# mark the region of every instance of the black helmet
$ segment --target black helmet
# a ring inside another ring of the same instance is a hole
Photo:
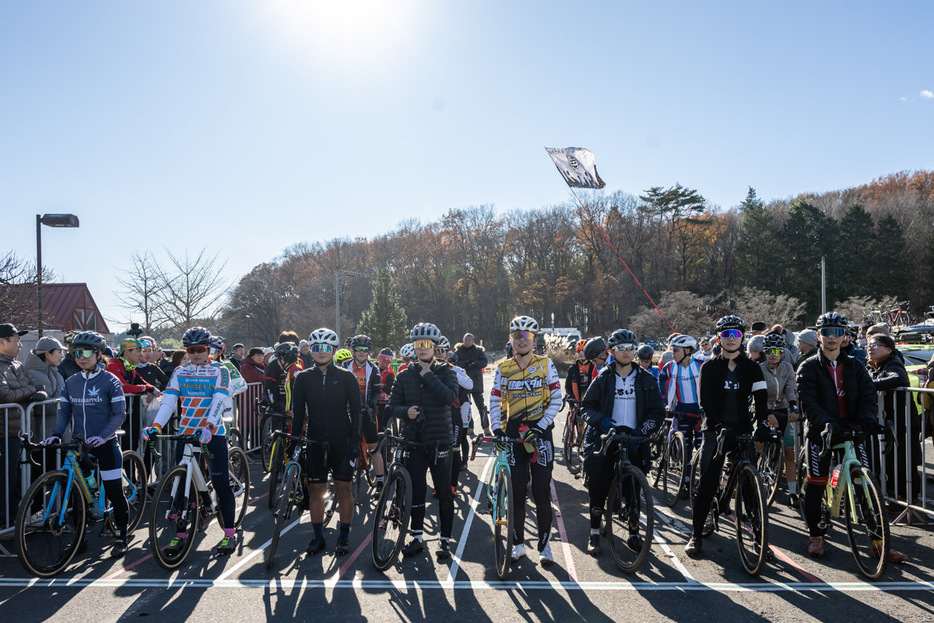
[[[716,326],[717,332],[730,329],[738,329],[744,333],[746,332],[746,324],[740,316],[732,315],[727,315],[722,317],[717,321]]]
[[[607,345],[603,338],[598,336],[590,339],[584,347],[584,355],[587,360],[593,360],[600,356],[603,352],[607,350]]]
[[[283,342],[276,345],[274,349],[274,354],[277,359],[282,359],[285,363],[290,365],[296,361],[298,357],[299,351],[298,347],[294,344],[290,342]]]
[[[637,359],[642,360],[649,360],[653,359],[654,355],[654,349],[650,345],[646,344],[639,348],[636,354]]]
[[[372,340],[369,336],[362,334],[354,336],[351,340],[351,348],[352,350],[358,347],[364,347],[368,349],[372,349],[373,345]]]
[[[197,345],[203,345],[210,346],[212,343],[212,335],[205,327],[192,327],[185,332],[182,339],[183,346],[187,347]]]
[[[837,312],[828,312],[821,315],[818,319],[816,324],[817,328],[832,327],[839,327],[848,328],[848,320],[844,315]]]
[[[505,347],[506,355],[508,358],[512,358],[514,353],[511,340],[507,340]]]
[[[102,353],[107,347],[105,339],[99,333],[88,331],[90,332],[81,332],[76,334],[71,341],[71,350],[84,349],[91,349]]]
[[[765,350],[778,348],[784,350],[786,346],[786,343],[783,335],[777,334],[769,334],[764,336],[763,345],[763,349]]]
[[[636,345],[638,344],[638,340],[633,332],[626,329],[619,329],[610,335],[607,341],[607,346],[612,349],[621,344],[631,344]],[[586,351],[586,345],[585,347],[585,353]]]
[[[455,351],[448,351],[447,355],[446,356],[447,362],[453,365],[457,365],[458,357]]]

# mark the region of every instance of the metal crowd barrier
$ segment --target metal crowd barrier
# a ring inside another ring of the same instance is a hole
[[[248,383],[246,391],[236,396],[234,402],[236,414],[236,421],[243,438],[244,450],[249,453],[260,450],[262,446],[260,424],[261,412],[256,408],[257,402],[261,399],[263,383],[256,383]]]

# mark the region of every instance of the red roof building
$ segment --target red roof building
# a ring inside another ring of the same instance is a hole
[[[110,333],[106,323],[88,288],[86,283],[44,283],[43,287],[43,325],[45,330],[66,332],[74,330],[92,330],[104,334]],[[22,328],[35,329],[36,293],[36,284],[21,285],[0,287],[0,297],[15,300],[16,313],[10,313],[11,320],[4,319],[0,322],[13,322]]]

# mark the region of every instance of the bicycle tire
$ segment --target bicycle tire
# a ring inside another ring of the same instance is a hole
[[[665,498],[666,505],[671,508],[676,506],[685,488],[684,479],[687,468],[686,441],[683,432],[677,430],[669,441],[666,451],[665,461],[665,474],[662,488]]]
[[[399,464],[394,465],[379,497],[375,511],[373,522],[371,545],[371,557],[374,567],[381,572],[386,570],[395,562],[402,547],[408,527],[412,504],[412,483],[408,472]]]
[[[55,470],[44,474],[29,487],[19,506],[15,527],[15,538],[18,545],[18,559],[25,570],[38,577],[51,577],[62,571],[73,559],[85,534],[86,522],[86,504],[77,482],[73,482],[67,503],[64,496],[71,473],[61,470]],[[34,519],[38,512],[49,514],[38,526]],[[59,525],[63,507],[65,514],[65,523]]]
[[[702,457],[701,448],[696,448],[692,454],[691,470],[688,488],[688,492],[689,506],[693,512],[702,474]]]
[[[566,467],[571,474],[576,476],[581,470],[582,465],[581,456],[578,450],[579,442],[576,421],[572,421],[570,417],[565,423],[565,428],[562,441],[563,445],[563,450],[562,454]]]
[[[878,580],[884,575],[888,562],[887,558],[891,543],[890,527],[878,486],[872,474],[864,467],[850,464],[850,484],[854,502],[853,508],[850,508],[850,496],[844,495],[843,500],[846,529],[852,553],[861,573],[871,580]],[[879,555],[874,556],[873,547]]]
[[[298,490],[300,486],[299,477],[299,470],[296,465],[287,466],[274,511],[273,524],[273,532],[270,544],[265,551],[264,560],[266,568],[271,569],[274,564],[274,558],[282,529],[291,517],[292,511],[296,504]]]
[[[227,435],[229,446],[243,449],[243,437],[241,432],[239,428],[231,427],[227,429]]]
[[[150,547],[154,558],[163,569],[172,570],[182,565],[193,547],[195,536],[199,532],[202,501],[193,481],[189,482],[186,465],[179,465],[169,471],[163,479],[152,501],[152,511],[149,532]],[[168,552],[167,547],[174,537],[184,533],[180,549],[174,552]],[[187,498],[184,494],[184,488],[187,482],[190,486],[189,493],[194,494]]]
[[[276,492],[277,492],[281,473],[284,461],[284,444],[282,439],[276,438],[273,442],[271,450],[271,455],[269,475],[267,503],[270,510],[274,507]]]
[[[136,452],[127,450],[122,453],[122,464],[123,472],[122,476],[123,490],[128,503],[128,517],[127,534],[132,533],[138,526],[142,519],[147,498],[147,482],[148,474],[143,460]]]
[[[514,495],[509,470],[503,466],[494,476],[493,483],[493,516],[494,558],[497,574],[500,579],[505,579],[509,577],[512,553],[512,540],[514,532]]]
[[[235,508],[239,498],[239,508],[235,522],[235,528],[239,528],[248,509],[250,493],[250,474],[248,458],[244,450],[232,446],[229,450],[228,464],[230,485],[235,499]],[[223,524],[222,515],[218,513],[219,522]]]
[[[802,446],[796,459],[796,477],[798,497],[798,511],[802,518],[806,517],[804,504],[805,496],[805,492],[808,485],[808,468],[806,446]]]
[[[768,538],[768,516],[763,487],[756,470],[750,462],[744,461],[740,463],[734,495],[734,520],[737,544],[741,561],[747,573],[754,576],[759,575],[769,553]]]
[[[766,504],[770,508],[777,495],[784,471],[784,445],[782,441],[770,438],[765,444],[757,462],[757,468],[766,491]]]
[[[654,507],[647,480],[640,470],[630,464],[625,464],[612,479],[605,509],[606,537],[615,565],[626,574],[635,573],[646,560],[652,543],[654,526]],[[637,537],[637,542],[633,542],[633,537]]]
[[[274,439],[272,437],[275,421],[270,415],[264,415],[260,424],[261,453],[262,459],[262,466],[264,473],[269,473],[271,466],[272,451]]]

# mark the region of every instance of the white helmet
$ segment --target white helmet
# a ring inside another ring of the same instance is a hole
[[[450,350],[451,346],[449,341],[447,337],[442,335],[440,340],[437,346],[445,350]]]
[[[311,333],[309,336],[308,341],[310,345],[323,344],[328,344],[335,348],[339,348],[340,344],[338,335],[332,330],[325,328],[319,328]]]
[[[539,326],[536,320],[528,316],[518,316],[513,318],[509,326],[509,332],[518,331],[530,331],[537,334],[539,331]]]
[[[415,359],[416,355],[413,344],[407,343],[401,347],[399,353],[401,358],[406,358]]]
[[[410,333],[410,338],[413,342],[420,339],[428,339],[438,344],[443,336],[437,326],[431,323],[419,323],[413,327]]]
[[[696,339],[688,335],[681,334],[674,337],[670,342],[670,346],[685,349],[690,348],[696,350],[698,347],[698,343]]]

